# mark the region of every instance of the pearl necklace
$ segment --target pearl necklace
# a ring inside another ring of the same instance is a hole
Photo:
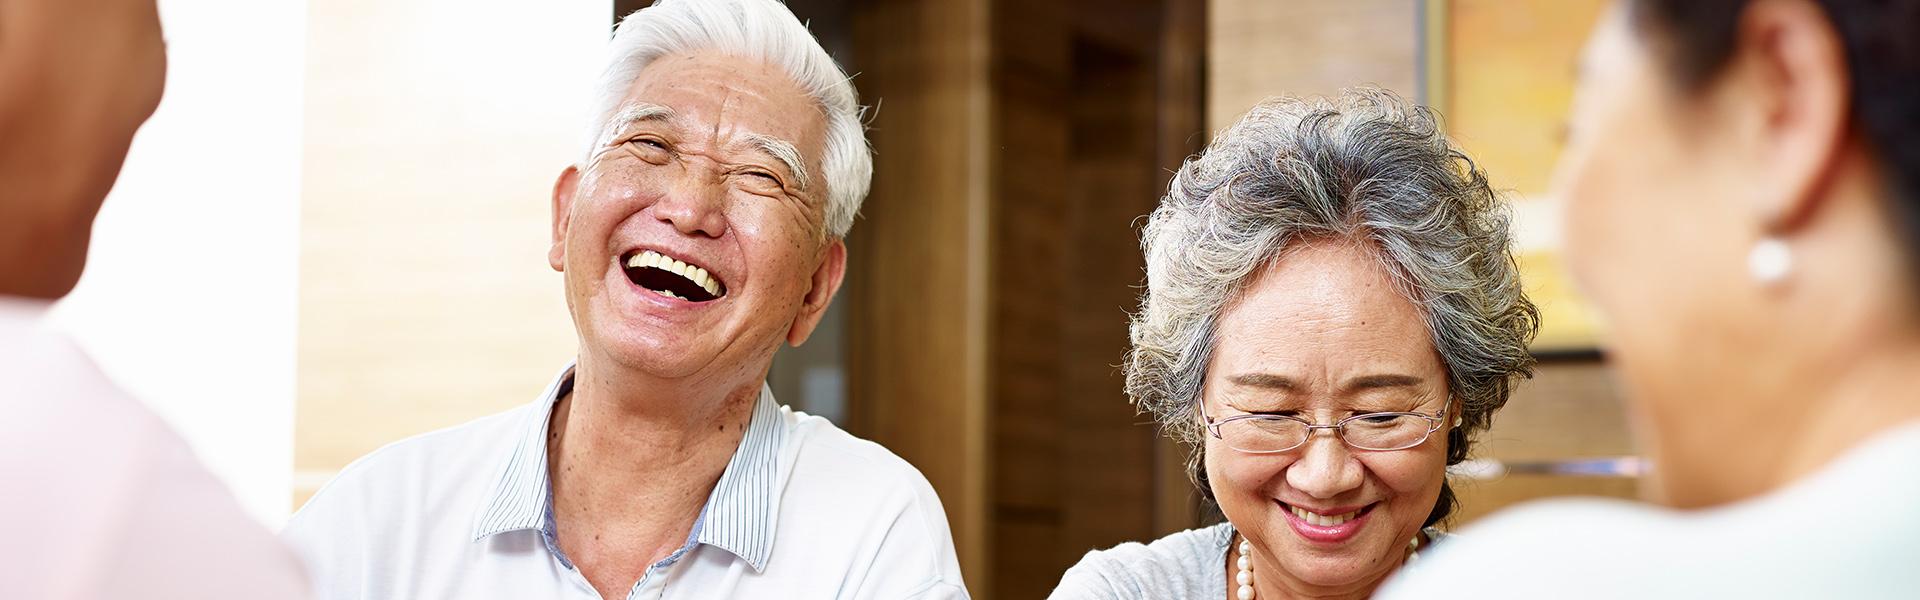
[[[1235,580],[1238,584],[1237,595],[1238,600],[1254,600],[1255,596],[1251,557],[1252,549],[1249,541],[1243,537],[1238,545],[1238,557],[1236,563],[1237,570]],[[1405,564],[1410,564],[1419,558],[1418,550],[1419,538],[1417,534],[1414,538],[1409,541]]]

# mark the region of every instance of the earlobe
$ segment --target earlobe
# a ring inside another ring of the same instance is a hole
[[[832,239],[824,250],[824,256],[812,275],[810,288],[803,299],[803,303],[790,328],[787,338],[789,345],[797,347],[808,338],[821,320],[843,281],[846,262],[846,249],[843,239]]]
[[[565,241],[570,223],[571,205],[580,174],[577,166],[568,166],[560,175],[554,184],[551,201],[551,244],[549,252],[549,264],[554,270],[564,272],[565,258]]]

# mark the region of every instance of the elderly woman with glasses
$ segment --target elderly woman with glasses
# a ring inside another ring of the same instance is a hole
[[[1435,529],[1455,507],[1445,468],[1466,458],[1471,439],[1508,400],[1511,382],[1532,372],[1528,344],[1538,326],[1537,312],[1523,293],[1509,248],[1508,217],[1481,172],[1444,136],[1433,113],[1381,90],[1362,89],[1329,100],[1278,99],[1260,103],[1181,168],[1144,232],[1148,287],[1132,326],[1132,350],[1125,364],[1128,393],[1172,435],[1195,446],[1190,471],[1201,492],[1217,503],[1227,523],[1091,553],[1065,574],[1053,598],[1217,598],[1365,597],[1444,534]]]

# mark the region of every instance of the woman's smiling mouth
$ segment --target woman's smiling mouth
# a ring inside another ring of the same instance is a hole
[[[1358,532],[1366,523],[1366,518],[1379,503],[1370,504],[1356,509],[1332,509],[1339,512],[1329,514],[1306,509],[1275,501],[1284,511],[1285,518],[1297,534],[1310,541],[1322,543],[1338,543],[1350,538]]]

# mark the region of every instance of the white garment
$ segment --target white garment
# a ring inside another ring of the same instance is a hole
[[[764,387],[747,430],[684,546],[649,568],[626,598],[966,599],[944,511],[931,486],[915,468],[878,445],[852,437],[825,420],[780,407]],[[294,516],[282,535],[307,559],[322,599],[594,599],[600,596],[557,547],[552,516],[545,442],[552,405],[572,387],[569,368],[534,402],[511,411],[388,445],[351,464]]]
[[[0,513],[7,516],[4,537],[0,537],[0,599],[304,599],[307,585],[295,557],[243,511],[227,489],[198,463],[188,446],[154,414],[113,386],[69,339],[43,327],[46,303],[0,296],[0,430]]]
[[[1584,499],[1541,502],[1508,511],[1463,531],[1452,544],[1424,558],[1422,569],[1391,581],[1379,597],[1415,599],[1448,598],[1920,598],[1920,423],[1913,423],[1871,439],[1822,470],[1772,494],[1720,508],[1684,512],[1615,500]]]

